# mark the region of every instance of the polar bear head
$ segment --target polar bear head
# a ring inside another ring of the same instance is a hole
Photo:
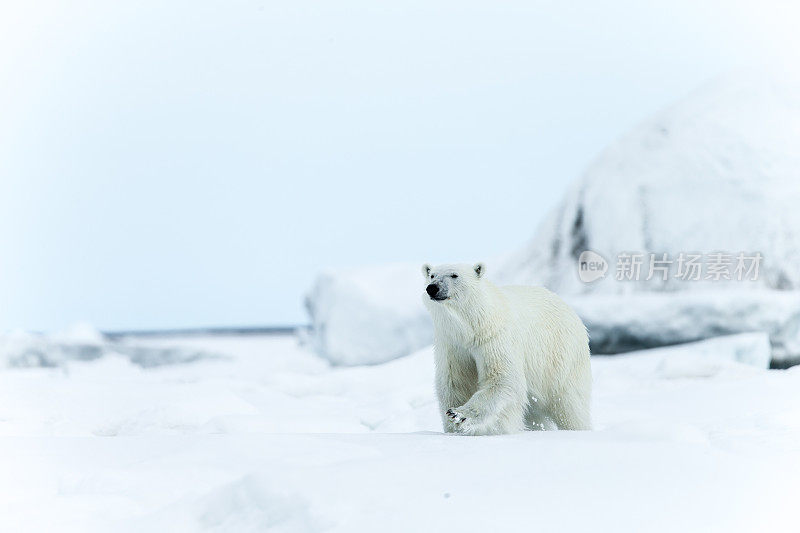
[[[435,266],[424,264],[422,270],[426,284],[425,290],[426,294],[426,300],[433,302],[456,301],[463,299],[465,294],[472,292],[486,272],[483,263],[478,263],[474,265],[462,264],[447,264]]]

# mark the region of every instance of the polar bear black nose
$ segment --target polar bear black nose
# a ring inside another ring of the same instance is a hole
[[[433,297],[437,295],[439,291],[439,289],[438,285],[434,284],[429,284],[426,289],[427,294],[431,297]]]

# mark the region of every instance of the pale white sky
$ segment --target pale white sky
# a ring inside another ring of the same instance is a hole
[[[57,329],[82,319],[107,329],[304,323],[302,297],[319,270],[391,261],[479,260],[516,248],[532,235],[538,221],[601,149],[640,120],[714,76],[742,65],[768,63],[782,65],[797,60],[798,9],[789,2],[568,2],[403,2],[387,5],[369,1],[301,2],[112,2],[92,1],[3,3],[0,7],[0,328]]]

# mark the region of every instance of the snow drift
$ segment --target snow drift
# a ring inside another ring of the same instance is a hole
[[[572,301],[589,326],[594,349],[602,353],[613,353],[703,339],[729,333],[763,331],[770,334],[774,359],[782,365],[800,359],[800,209],[800,152],[800,89],[762,77],[739,75],[712,83],[649,119],[604,151],[541,224],[531,242],[499,263],[488,265],[488,276],[497,282],[544,285]],[[419,299],[422,291],[417,265],[390,266],[359,273],[326,274],[318,279],[308,299],[315,348],[324,357],[341,364],[373,363],[404,355],[432,341],[432,329]],[[618,253],[667,253],[673,260],[680,253],[760,253],[763,259],[757,281],[683,281],[671,276],[668,280],[616,281],[613,270]],[[589,285],[577,279],[577,258],[583,250],[594,250],[610,263],[609,275]],[[635,293],[664,295],[655,299],[633,297]],[[368,280],[385,282],[379,285],[358,280],[362,275]],[[393,295],[382,292],[391,284]]]

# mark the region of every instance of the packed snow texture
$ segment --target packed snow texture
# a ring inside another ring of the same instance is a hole
[[[288,337],[218,337],[135,341],[141,348],[222,354],[221,358],[144,368],[113,352],[91,361],[68,359],[60,367],[10,368],[0,370],[1,531],[51,532],[136,531],[298,532],[519,531],[727,531],[797,531],[795,501],[800,469],[800,369],[764,371],[766,337],[745,335],[612,357],[593,357],[595,432],[530,432],[494,437],[468,437],[442,434],[434,387],[431,348],[385,364],[347,368],[332,366]]]
[[[771,336],[776,364],[800,362],[800,297],[800,162],[800,87],[757,75],[728,76],[699,90],[635,128],[601,155],[542,223],[529,245],[497,262],[488,262],[488,276],[501,284],[519,283],[545,286],[568,298],[581,294],[689,293],[670,303],[668,299],[618,298],[615,309],[606,299],[583,300],[577,311],[588,320],[594,348],[605,354],[683,342],[743,331],[768,331]],[[359,273],[329,273],[319,279],[308,299],[312,317],[311,335],[318,353],[339,364],[373,363],[401,356],[432,341],[432,329],[418,300],[422,291],[418,265],[367,268]],[[618,253],[667,253],[674,262],[680,252],[710,254],[717,252],[762,254],[758,281],[684,281],[675,278],[676,264],[667,282],[655,276],[648,283],[646,266],[642,268],[641,282],[614,280]],[[584,249],[600,253],[611,265],[605,278],[586,285],[577,277],[577,258]],[[758,293],[739,302],[725,291]],[[360,274],[369,282],[358,283]]]

